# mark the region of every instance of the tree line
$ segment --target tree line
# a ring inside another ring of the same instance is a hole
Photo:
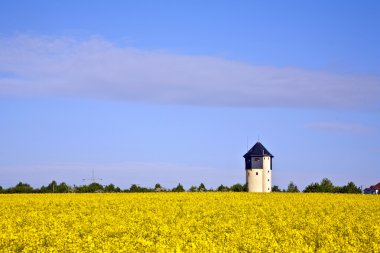
[[[301,192],[308,193],[314,193],[312,192],[319,193],[348,193],[355,194],[362,193],[362,192],[361,188],[357,186],[352,182],[347,183],[347,185],[341,186],[334,186],[332,182],[327,178],[323,178],[320,183],[312,183],[305,187],[305,189]],[[277,186],[276,185],[272,187],[272,192],[300,192],[300,191],[297,186],[297,185],[292,182],[290,182],[286,190],[284,189],[282,190]]]
[[[15,186],[5,189],[0,186],[0,193],[6,194],[19,193],[97,193],[104,192],[108,193],[113,192],[186,192],[184,191],[193,192],[205,192],[209,191],[230,192],[247,192],[247,185],[238,183],[231,186],[227,186],[221,185],[215,189],[207,189],[205,185],[202,183],[198,186],[192,186],[186,190],[180,183],[173,188],[164,188],[158,183],[152,188],[140,186],[136,184],[132,184],[128,189],[122,189],[112,184],[106,185],[102,185],[96,182],[87,185],[75,186],[71,186],[63,182],[58,184],[56,181],[52,181],[49,185],[38,188],[34,188],[26,183],[20,182]],[[360,193],[363,191],[352,182],[350,182],[346,185],[342,186],[334,186],[332,182],[329,179],[325,178],[319,183],[312,183],[306,187],[302,192],[308,193],[313,192],[338,193]],[[280,189],[276,184],[272,188],[272,192],[300,192],[296,184],[291,181],[286,189]]]
[[[49,185],[38,188],[34,188],[29,184],[21,182],[14,186],[6,189],[3,189],[0,185],[0,193],[6,194],[7,193],[11,194],[14,193],[97,193],[104,192],[108,193],[113,192],[187,192],[195,192],[218,191],[228,191],[241,192],[246,191],[246,186],[239,184],[232,185],[231,187],[220,185],[216,190],[212,189],[207,189],[203,182],[198,186],[192,186],[186,190],[183,185],[179,183],[178,185],[172,188],[165,188],[158,183],[152,188],[139,186],[138,184],[132,184],[128,189],[122,189],[114,185],[115,184],[104,185],[94,182],[87,185],[73,186],[68,185],[64,182],[58,184],[56,181],[52,181]]]

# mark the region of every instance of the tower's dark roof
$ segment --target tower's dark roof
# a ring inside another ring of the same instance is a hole
[[[273,155],[259,142],[258,142],[243,156],[244,158],[251,157],[259,157],[268,156],[273,157]]]

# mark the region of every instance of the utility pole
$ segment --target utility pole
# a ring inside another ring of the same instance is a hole
[[[92,174],[91,178],[83,179],[81,180],[86,181],[91,181],[89,182],[93,183],[97,181],[101,181],[104,179],[98,178],[95,177],[94,169],[92,169]]]

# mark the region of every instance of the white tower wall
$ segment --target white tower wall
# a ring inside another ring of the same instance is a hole
[[[263,159],[263,164],[262,175],[263,173],[262,181],[263,179],[262,186],[262,192],[271,192],[272,186],[272,178],[271,161],[271,157],[269,156],[264,156]]]
[[[247,169],[246,172],[246,180],[248,187],[248,192],[263,192],[263,170],[261,169]]]

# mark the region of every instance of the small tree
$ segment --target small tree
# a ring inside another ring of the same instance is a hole
[[[345,193],[349,193],[353,194],[362,193],[361,189],[354,184],[353,182],[349,182],[347,185],[342,187],[342,192]]]
[[[19,182],[16,186],[11,188],[10,191],[10,193],[32,193],[33,191],[33,189],[29,184],[25,183]]]
[[[281,188],[280,190],[279,186],[275,185],[272,187],[272,192],[281,192]]]
[[[322,180],[320,184],[320,188],[321,192],[331,193],[334,192],[335,187],[334,186],[332,182],[327,178],[326,178],[322,179]]]
[[[291,193],[299,192],[298,187],[291,181],[288,186],[287,188],[287,192],[293,192]]]
[[[225,192],[229,191],[229,187],[225,186],[222,184],[217,188],[217,191]]]
[[[174,192],[185,192],[185,190],[183,186],[179,183],[179,184],[171,190]]]
[[[321,188],[319,184],[317,183],[311,183],[310,185],[306,186],[306,188],[302,191],[306,193],[317,192],[321,192]]]
[[[154,189],[155,192],[160,192],[166,190],[158,183],[156,183]]]
[[[115,185],[111,183],[111,184],[108,185],[104,187],[104,191],[107,192],[119,192],[121,191],[119,187],[115,187]]]
[[[132,184],[129,190],[131,192],[140,192],[140,187],[136,184]]]
[[[89,185],[88,186],[88,192],[103,192],[103,186],[101,184],[94,182]]]
[[[53,192],[57,192],[57,187],[58,185],[56,181],[54,179],[47,187],[48,192],[55,193]]]
[[[69,192],[70,188],[66,183],[63,182],[59,184],[56,189],[56,192],[62,193],[66,193]]]
[[[87,192],[87,185],[81,185],[79,186],[75,186],[75,192],[79,193],[83,193]]]
[[[230,189],[231,191],[236,192],[243,192],[244,190],[244,186],[238,183],[233,185],[230,187]]]
[[[191,186],[188,191],[191,192],[197,192],[198,190],[199,189],[195,186]]]
[[[204,184],[202,183],[201,183],[198,188],[198,191],[201,192],[207,191],[207,190]]]

